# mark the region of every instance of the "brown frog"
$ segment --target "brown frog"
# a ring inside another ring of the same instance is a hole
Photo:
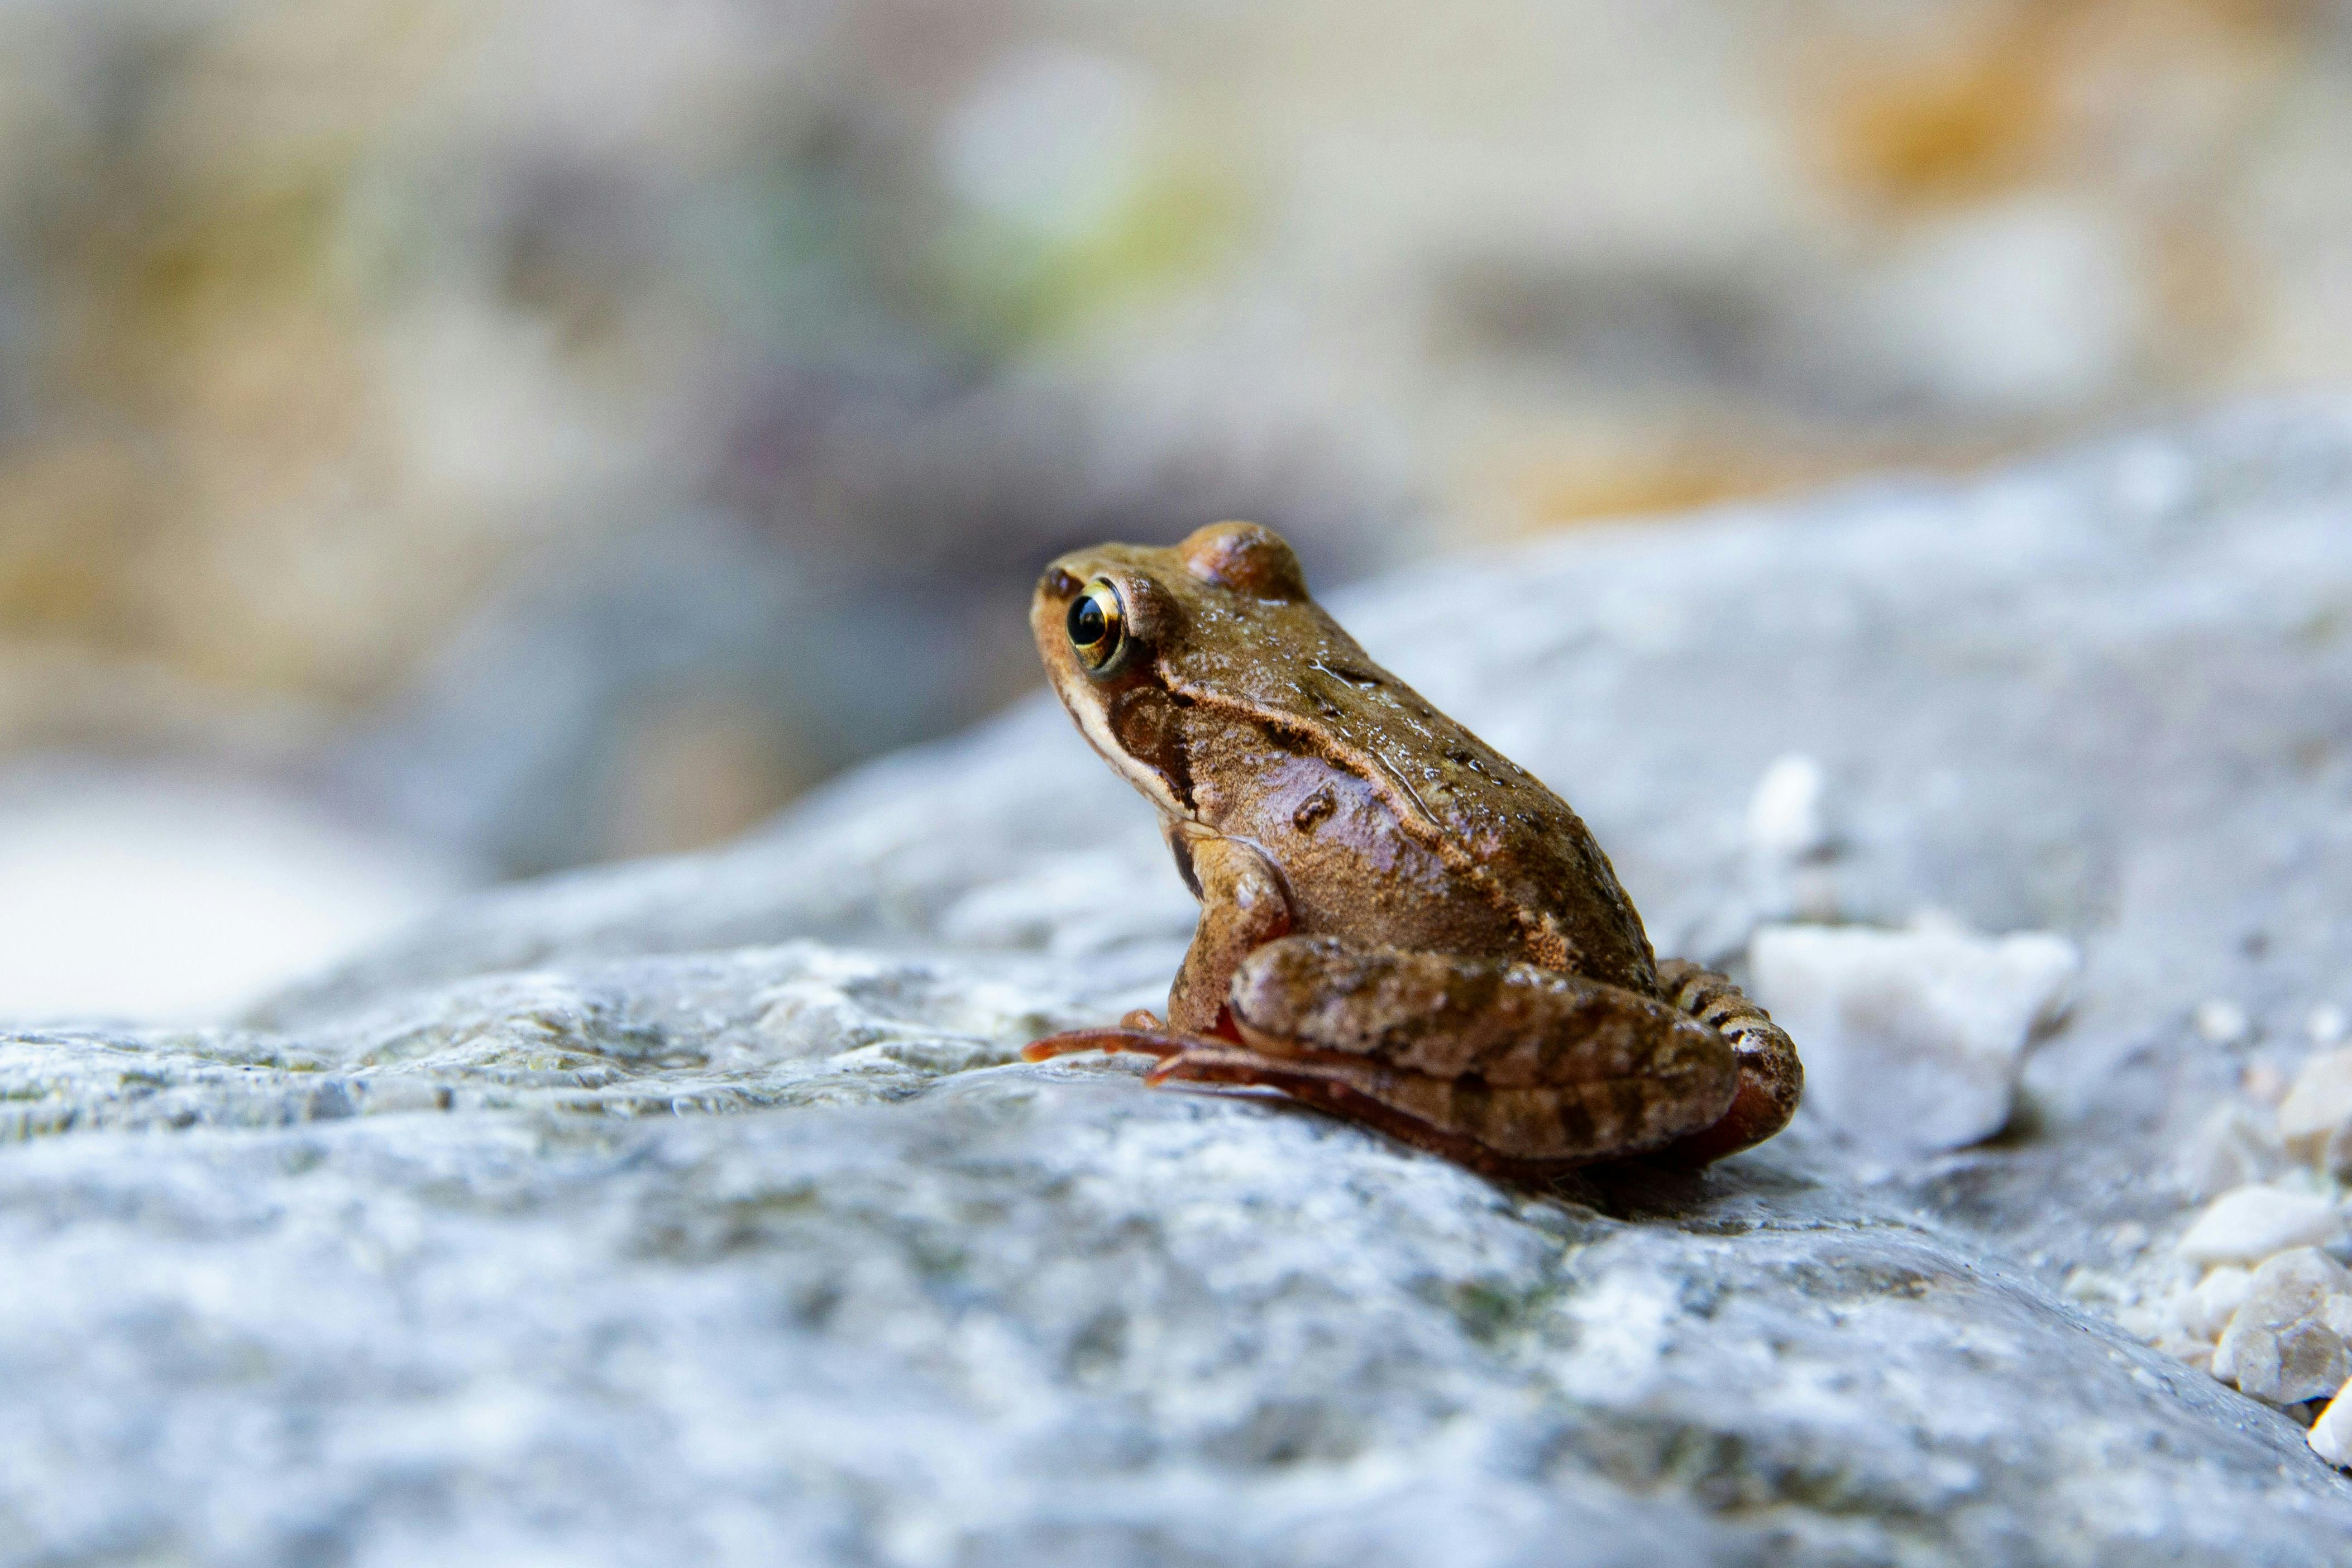
[[[1650,1152],[1696,1165],[1760,1142],[1786,1125],[1801,1094],[1801,1068],[1790,1040],[1724,977],[1685,962],[1656,962],[1639,917],[1587,827],[1559,798],[1379,667],[1309,596],[1292,549],[1269,529],[1232,521],[1201,529],[1171,550],[1110,544],[1065,556],[1046,570],[1034,596],[1032,625],[1053,686],[1092,745],[1157,806],[1180,872],[1203,908],[1161,1021],[1150,1014],[1033,1043],[1029,1060],[1085,1049],[1140,1050],[1163,1058],[1147,1079],[1268,1086],[1492,1175],[1535,1180],[1575,1165]]]

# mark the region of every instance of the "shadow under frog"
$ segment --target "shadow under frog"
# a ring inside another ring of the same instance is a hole
[[[1045,572],[1033,601],[1032,626],[1053,687],[1093,747],[1157,807],[1179,870],[1202,908],[1162,1020],[1149,1013],[1031,1044],[1029,1060],[1088,1049],[1143,1051],[1161,1058],[1146,1080],[1265,1086],[1495,1177],[1539,1182],[1577,1167],[1642,1155],[1695,1167],[1769,1138],[1789,1121],[1801,1091],[1801,1068],[1789,1037],[1725,977],[1687,963],[1655,960],[1640,918],[1585,825],[1556,795],[1379,668],[1309,595],[1291,548],[1269,529],[1231,521],[1202,529],[1171,550],[1108,544],[1063,556]]]

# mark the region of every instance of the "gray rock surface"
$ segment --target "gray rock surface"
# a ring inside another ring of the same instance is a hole
[[[1191,915],[1144,809],[1041,704],[957,742],[884,762],[724,854],[575,875],[484,898],[227,1030],[51,1032],[1,1043],[0,1557],[11,1562],[1118,1563],[2310,1563],[2341,1555],[2352,1493],[2287,1418],[2142,1345],[2116,1321],[2196,1206],[2176,1151],[2252,1064],[2293,1074],[2310,1007],[2352,995],[2352,406],[2259,408],[1962,486],[1891,485],[1677,526],[1583,534],[1374,586],[1336,606],[1377,656],[1565,793],[1592,822],[1665,949],[1737,963],[1757,924],[1790,914],[1783,880],[1757,876],[1742,828],[1759,776],[1785,752],[1815,757],[1838,788],[1840,833],[1805,896],[1843,918],[1893,923],[1934,908],[1982,931],[2056,930],[2084,954],[2073,1013],[2027,1062],[2024,1110],[1994,1145],[1892,1163],[1814,1123],[1701,1176],[1622,1170],[1525,1194],[1273,1100],[1142,1090],[1128,1063],[1018,1063],[1032,1034],[1150,999],[1165,985]],[[2210,1000],[2243,1007],[2252,1027],[2222,1046],[2189,1023]]]

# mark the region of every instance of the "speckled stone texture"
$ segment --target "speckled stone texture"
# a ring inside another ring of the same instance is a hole
[[[2071,1015],[2028,1060],[2022,1110],[1991,1146],[1891,1163],[1814,1123],[1699,1177],[1627,1170],[1523,1194],[1273,1100],[1143,1090],[1126,1062],[1018,1063],[1024,1040],[1162,991],[1191,917],[1146,810],[1041,703],[971,736],[869,769],[729,852],[574,876],[488,897],[219,1032],[50,1032],[0,1043],[0,1556],[10,1562],[1012,1564],[2307,1563],[2343,1554],[2352,1493],[2287,1418],[2140,1344],[2113,1321],[2141,1260],[2163,1256],[2194,1205],[2175,1150],[2251,1062],[2300,1059],[2294,1020],[2352,985],[2352,405],[2317,402],[2251,410],[1964,485],[1892,484],[1678,525],[1582,534],[1370,586],[1334,605],[1376,656],[1562,791],[1595,826],[1664,948],[1738,965],[1754,927],[1790,915],[1787,877],[1760,871],[1742,827],[1767,765],[1801,752],[1836,784],[1836,847],[1807,873],[1806,912],[1895,924],[1932,908],[1985,931],[2050,929],[2081,944],[2085,964]],[[2188,1020],[2217,998],[2245,1008],[2253,1029],[2215,1046]]]

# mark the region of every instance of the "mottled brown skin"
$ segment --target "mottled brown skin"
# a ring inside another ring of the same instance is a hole
[[[1801,1089],[1801,1070],[1788,1037],[1719,974],[1654,958],[1639,917],[1585,825],[1551,792],[1383,670],[1308,596],[1294,554],[1277,535],[1253,524],[1203,528],[1171,550],[1109,544],[1065,556],[1045,572],[1033,602],[1032,625],[1052,683],[1091,744],[1158,807],[1181,873],[1203,905],[1199,929],[1171,991],[1166,1027],[1150,1015],[1033,1044],[1030,1059],[1092,1048],[1142,1050],[1163,1058],[1150,1079],[1266,1085],[1491,1174],[1532,1180],[1579,1164],[1647,1152],[1697,1164],[1762,1141],[1786,1125]],[[1097,668],[1072,641],[1072,604],[1103,582],[1115,593],[1123,627],[1114,655]]]

